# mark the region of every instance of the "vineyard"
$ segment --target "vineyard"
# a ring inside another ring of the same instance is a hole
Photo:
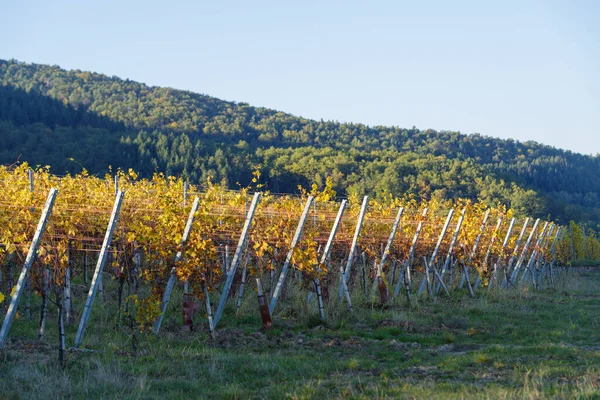
[[[42,168],[34,171],[24,164],[10,168],[0,166],[0,253],[2,306],[8,305],[0,334],[0,347],[5,346],[14,320],[38,318],[39,338],[44,335],[49,305],[57,306],[60,360],[64,362],[64,350],[85,348],[85,334],[98,294],[115,289],[114,317],[117,324],[131,324],[136,330],[160,333],[164,318],[174,309],[169,304],[174,292],[183,292],[183,303],[175,305],[184,316],[184,324],[191,329],[206,329],[214,336],[222,319],[239,318],[242,303],[253,297],[265,331],[271,328],[280,306],[289,300],[291,288],[300,293],[315,317],[326,322],[329,308],[342,303],[349,314],[362,307],[406,307],[463,292],[474,298],[482,291],[501,291],[524,287],[539,289],[553,287],[577,252],[579,230],[545,221],[514,217],[512,211],[469,201],[445,202],[436,201],[418,202],[411,198],[337,199],[329,181],[322,191],[316,187],[297,196],[261,192],[260,177],[255,173],[255,186],[231,192],[209,182],[197,187],[178,179],[157,174],[150,180],[139,179],[133,171],[118,171],[115,175],[100,178],[83,174],[59,177]],[[584,244],[588,260],[600,260],[600,245],[590,236]],[[40,316],[32,316],[32,296],[41,297]],[[72,288],[73,281],[85,286],[87,294],[77,297]],[[64,324],[78,326],[75,338],[66,338]]]

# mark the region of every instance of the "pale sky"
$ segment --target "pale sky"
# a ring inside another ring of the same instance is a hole
[[[89,70],[156,85],[185,89],[224,99],[272,108],[308,118],[425,129],[449,130],[522,140],[532,140],[587,154],[600,154],[600,1],[441,1],[219,1],[81,1],[8,1],[0,5],[0,58],[56,65],[69,69]]]

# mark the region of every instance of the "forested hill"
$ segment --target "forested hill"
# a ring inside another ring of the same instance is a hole
[[[58,67],[0,60],[0,164],[11,164],[19,160],[35,165],[50,165],[55,173],[79,172],[83,166],[93,173],[105,173],[109,167],[133,168],[143,176],[149,176],[156,171],[186,176],[193,181],[203,181],[209,176],[234,188],[249,184],[252,170],[261,169],[261,179],[272,190],[278,192],[296,192],[298,185],[322,184],[331,175],[339,195],[368,193],[376,196],[388,191],[399,195],[413,193],[419,198],[450,197],[478,198],[489,203],[503,202],[521,213],[552,218],[563,223],[571,219],[588,223],[590,227],[600,227],[600,156],[590,157],[531,142],[520,142],[452,132],[315,121],[268,109],[230,102],[186,91],[150,86],[137,82],[79,70],[67,71]]]

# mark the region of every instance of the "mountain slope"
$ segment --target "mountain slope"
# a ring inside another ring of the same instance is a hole
[[[491,203],[502,202],[523,213],[552,218],[564,222],[571,219],[597,226],[600,222],[600,158],[581,155],[532,142],[520,142],[452,132],[350,124],[309,120],[280,112],[221,100],[192,92],[156,87],[95,73],[64,70],[58,67],[0,60],[0,163],[12,163],[19,159],[35,164],[52,165],[55,173],[76,172],[84,166],[94,173],[105,173],[108,166],[135,169],[146,176],[156,171],[186,176],[197,182],[209,177],[234,187],[248,184],[253,169],[260,169],[264,180],[272,190],[282,192],[297,191],[297,185],[322,184],[327,176],[333,177],[338,193],[406,194],[413,193],[420,197],[455,197],[478,198]]]

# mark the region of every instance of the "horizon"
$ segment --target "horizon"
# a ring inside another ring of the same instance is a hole
[[[7,22],[0,27],[0,34],[14,39],[0,45],[0,58],[100,73],[157,86],[200,93],[228,101],[276,110],[309,119],[377,126],[430,129],[541,144],[586,155],[600,156],[600,115],[600,79],[595,72],[600,64],[600,45],[593,40],[600,32],[594,21],[600,16],[600,4],[582,0],[565,5],[536,1],[524,5],[514,1],[493,7],[466,0],[450,6],[438,0],[422,5],[388,2],[366,5],[359,3],[311,3],[301,6],[261,3],[251,6],[242,2],[224,5],[179,2],[170,6],[133,2],[115,12],[116,2],[78,4],[33,2],[37,6],[13,4],[6,10]]]

